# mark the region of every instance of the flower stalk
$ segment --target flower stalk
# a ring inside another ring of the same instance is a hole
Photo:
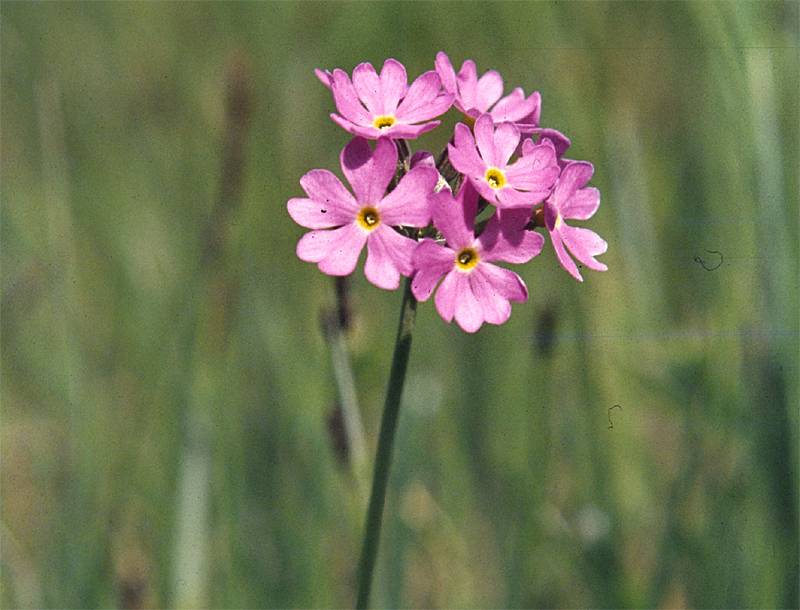
[[[358,571],[358,587],[356,608],[363,609],[368,607],[373,575],[379,544],[385,498],[402,393],[410,352],[412,336],[415,321],[417,301],[411,291],[410,279],[405,278],[402,305],[380,430],[375,462],[373,480]]]

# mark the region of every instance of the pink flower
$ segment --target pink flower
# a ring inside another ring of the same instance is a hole
[[[412,283],[412,292],[419,301],[427,301],[444,275],[435,297],[436,309],[445,321],[449,322],[454,319],[465,332],[476,332],[483,323],[502,324],[509,318],[511,311],[510,301],[521,302],[527,300],[527,287],[517,274],[491,263],[498,260],[515,263],[527,262],[541,251],[544,240],[541,235],[523,229],[528,211],[513,212],[493,217],[478,238],[474,234],[474,221],[476,216],[478,195],[468,181],[464,183],[455,199],[448,190],[442,190],[431,198],[431,208],[435,225],[447,241],[445,246],[430,239],[421,241],[413,254],[413,265],[416,270]]]
[[[297,246],[297,257],[308,262],[315,262],[323,273],[340,276],[352,274],[365,243],[368,251],[364,272],[370,283],[385,289],[397,289],[400,275],[410,276],[413,271],[411,260],[417,242],[394,231],[393,226],[425,227],[430,221],[429,197],[433,192],[439,175],[434,168],[423,166],[412,168],[388,195],[386,189],[396,170],[398,155],[394,142],[385,138],[378,139],[373,152],[366,139],[356,137],[343,149],[340,158],[342,170],[355,194],[355,199],[333,173],[323,169],[312,170],[301,178],[300,183],[308,198],[291,198],[288,203],[289,214],[300,225],[313,230],[302,237]]]
[[[572,161],[565,166],[551,196],[544,203],[544,218],[546,227],[549,232],[559,262],[577,281],[584,281],[575,263],[565,250],[565,244],[573,256],[591,269],[602,271],[607,270],[607,266],[593,258],[607,251],[607,243],[595,233],[588,229],[567,225],[563,220],[568,219],[585,220],[591,218],[599,207],[600,199],[599,191],[594,187],[583,188],[591,178],[594,170],[592,164],[584,161]]]
[[[546,198],[559,173],[555,149],[548,139],[537,145],[527,139],[523,145],[523,156],[511,165],[509,161],[517,148],[521,137],[518,128],[512,123],[501,123],[495,126],[490,114],[483,114],[475,123],[475,136],[464,123],[457,124],[455,129],[454,144],[448,145],[449,160],[454,168],[465,175],[484,199],[500,208],[531,207]]]
[[[317,70],[317,77],[330,88],[339,114],[332,113],[331,118],[349,133],[371,139],[386,138],[415,139],[420,135],[437,127],[441,122],[430,120],[446,112],[452,104],[453,95],[442,91],[441,82],[435,71],[428,71],[417,78],[409,88],[405,66],[393,59],[386,59],[379,76],[370,63],[361,63],[354,69],[352,79],[342,69],[336,69],[330,74]]]
[[[494,122],[533,123],[538,124],[541,100],[540,94],[536,91],[526,98],[523,89],[515,88],[510,95],[501,98],[504,86],[502,76],[496,70],[489,70],[478,79],[475,61],[465,60],[457,76],[448,56],[443,52],[438,52],[435,62],[436,70],[446,91],[454,95],[454,105],[464,114],[474,120],[484,113],[490,113]]]
[[[570,139],[556,129],[540,128],[541,102],[540,92],[534,92],[526,98],[522,88],[517,87],[507,96],[501,98],[503,91],[503,80],[499,73],[493,70],[488,71],[478,78],[476,66],[473,60],[465,60],[457,76],[449,57],[443,52],[438,52],[435,62],[436,70],[446,91],[454,95],[453,105],[474,122],[481,114],[489,113],[495,123],[508,122],[514,123],[522,134],[534,134],[552,141],[559,156],[570,147]]]

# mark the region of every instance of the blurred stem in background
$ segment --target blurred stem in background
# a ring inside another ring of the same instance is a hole
[[[365,440],[352,367],[347,346],[347,333],[350,328],[352,316],[349,301],[349,279],[345,277],[335,277],[336,307],[323,313],[323,329],[330,348],[331,361],[337,390],[338,402],[329,424],[334,437],[339,437],[334,430],[343,432],[341,456],[349,465],[357,490],[359,501],[365,501],[368,493],[366,474],[367,461]]]
[[[240,53],[231,59],[226,70],[226,94],[224,136],[219,194],[202,238],[202,267],[196,277],[195,297],[199,302],[192,310],[197,312],[192,360],[192,381],[186,397],[187,406],[181,462],[178,482],[176,540],[173,562],[172,604],[176,607],[208,607],[212,605],[208,585],[211,579],[209,556],[210,532],[210,491],[215,410],[221,408],[225,393],[223,386],[224,364],[238,289],[237,281],[225,263],[227,236],[231,215],[240,206],[245,162],[244,148],[251,109],[251,81],[248,63]]]
[[[406,278],[404,284],[401,312],[382,419],[374,469],[373,483],[368,510],[361,556],[359,563],[358,578],[357,609],[363,609],[368,607],[373,574],[379,543],[385,497],[402,392],[406,374],[416,313],[417,302],[411,292],[411,280]]]

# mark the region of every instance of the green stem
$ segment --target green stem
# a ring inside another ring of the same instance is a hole
[[[359,561],[358,582],[357,609],[364,609],[368,607],[372,579],[379,543],[385,497],[391,461],[391,457],[402,392],[409,356],[417,302],[411,292],[411,281],[407,278],[405,282],[401,312],[382,419],[374,469],[373,484],[369,503],[361,556]]]

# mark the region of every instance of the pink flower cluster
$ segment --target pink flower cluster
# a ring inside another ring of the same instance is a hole
[[[521,87],[504,96],[503,78],[493,69],[478,77],[474,61],[466,60],[457,75],[447,55],[439,52],[433,69],[419,76],[409,86],[405,66],[393,59],[386,60],[379,74],[369,62],[358,65],[351,76],[341,69],[315,72],[332,94],[337,111],[330,118],[355,137],[342,150],[339,164],[352,192],[330,170],[312,169],[299,180],[306,197],[289,199],[288,212],[297,223],[311,230],[300,239],[296,253],[301,260],[315,263],[326,275],[351,275],[365,246],[367,251],[364,273],[373,285],[391,290],[399,287],[400,275],[411,278],[411,292],[422,302],[434,295],[435,308],[446,322],[454,320],[467,332],[476,332],[484,322],[501,325],[510,317],[512,301],[527,301],[527,286],[517,274],[495,263],[523,264],[541,252],[545,239],[535,228],[545,228],[561,265],[578,281],[584,280],[574,259],[591,269],[602,271],[608,268],[594,257],[607,251],[607,243],[591,230],[566,224],[566,220],[587,220],[598,210],[600,198],[598,189],[586,186],[594,171],[591,163],[563,158],[571,141],[557,130],[540,127],[541,97],[537,91],[526,97]],[[408,141],[439,127],[441,116],[453,107],[463,115],[437,162],[429,152],[420,151],[411,156]]]

